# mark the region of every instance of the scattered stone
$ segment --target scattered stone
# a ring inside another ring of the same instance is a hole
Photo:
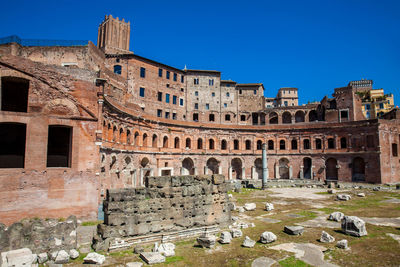
[[[79,252],[77,250],[73,249],[72,248],[69,252],[69,255],[71,259],[75,259],[79,257]]]
[[[254,247],[254,246],[256,242],[248,237],[249,236],[246,236],[242,244],[243,247],[251,248]]]
[[[344,214],[341,212],[334,212],[330,214],[328,218],[328,220],[339,222],[344,218]]]
[[[319,241],[323,243],[330,243],[335,241],[335,238],[326,232],[324,231],[322,231],[321,236]]]
[[[32,254],[32,264],[36,264],[38,261],[38,259],[37,254]]]
[[[142,267],[143,265],[143,263],[141,262],[129,262],[127,263],[126,263],[125,267]]]
[[[232,229],[231,232],[233,238],[237,238],[242,236],[243,235],[241,230],[239,229]]]
[[[267,232],[263,232],[260,237],[260,242],[264,244],[269,243],[271,243],[277,240],[277,236],[274,233],[266,231]]]
[[[230,233],[226,231],[224,231],[223,233],[222,231],[219,241],[222,244],[227,244],[231,243],[232,237],[231,233]]]
[[[244,205],[244,209],[247,211],[252,211],[256,209],[256,204],[254,203],[247,203]]]
[[[344,239],[339,241],[338,241],[336,245],[336,247],[337,247],[341,249],[348,249],[348,241]]]
[[[240,219],[236,216],[233,216],[231,217],[232,221],[237,221]]]
[[[56,264],[52,262],[50,262],[46,264],[48,267],[63,267],[63,264]]]
[[[249,225],[248,224],[243,222],[240,222],[235,225],[241,229],[245,229],[249,227]]]
[[[59,251],[53,251],[55,252],[51,252],[50,255],[50,260],[54,261],[56,259],[58,252]]]
[[[337,191],[333,189],[329,189],[328,188],[327,193],[331,194],[335,194],[336,192]]]
[[[165,262],[166,258],[158,252],[144,252],[140,254],[140,258],[146,262],[148,264],[152,264],[161,263]]]
[[[254,223],[250,223],[249,226],[249,227],[253,227],[251,228],[255,227],[255,224]]]
[[[265,208],[266,211],[269,211],[274,210],[274,205],[271,203],[266,203]]]
[[[91,252],[83,259],[85,264],[103,264],[105,260],[105,256],[97,253],[95,252]]]
[[[381,189],[381,187],[375,187],[374,186],[373,191],[380,191]]]
[[[217,237],[214,235],[208,233],[204,233],[204,234],[197,238],[197,243],[202,247],[208,248],[212,248],[216,243]]]
[[[48,254],[46,253],[41,253],[37,255],[38,263],[41,264],[42,264],[48,261]]]
[[[28,248],[23,248],[21,249],[13,250],[1,253],[0,263],[3,264],[0,266],[6,266],[4,267],[12,266],[16,266],[14,267],[21,266],[31,266],[33,261],[34,257],[31,250]]]
[[[266,257],[261,257],[256,259],[252,262],[252,263],[251,267],[269,267],[276,263],[276,261],[270,258]]]
[[[366,196],[365,193],[361,193],[363,192],[359,193],[356,195],[359,197],[365,197]]]
[[[230,201],[229,206],[231,211],[235,211],[237,208],[235,203],[231,202]]]
[[[65,264],[69,262],[70,257],[68,253],[64,250],[59,250],[61,251],[58,251],[57,255],[54,261],[54,263],[59,264]]]
[[[300,226],[285,226],[284,228],[284,232],[291,235],[301,235],[303,233],[304,229],[304,227]]]
[[[228,194],[229,199],[230,198],[233,198],[233,195],[232,194]]]
[[[399,242],[400,245],[400,235],[398,235],[394,234],[390,233],[385,234],[391,237],[395,240]]]
[[[334,182],[330,182],[328,185],[328,188],[335,188],[336,186]]]
[[[144,248],[140,245],[137,245],[136,247],[135,245],[134,252],[136,254],[142,254],[140,253],[144,252]]]
[[[337,200],[346,201],[350,200],[351,198],[351,196],[347,194],[338,194],[337,196]]]
[[[245,212],[245,211],[244,207],[238,207],[238,212],[241,213]]]
[[[342,219],[341,226],[342,229],[345,234],[356,236],[359,237],[366,235],[367,235],[366,227],[365,226],[365,222],[359,218],[355,216],[346,216]]]
[[[159,252],[166,257],[174,256],[175,254],[175,245],[172,243],[163,243],[158,246],[158,243],[155,243],[154,253],[155,252]]]

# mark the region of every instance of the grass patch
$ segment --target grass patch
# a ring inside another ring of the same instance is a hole
[[[308,210],[304,210],[299,212],[296,214],[301,215],[307,218],[312,219],[316,218],[317,216],[318,215],[314,212]]]
[[[292,256],[280,261],[279,262],[280,266],[287,267],[306,267],[311,266],[300,260],[295,258],[296,257]]]
[[[180,261],[181,261],[185,258],[182,256],[170,256],[172,257],[167,257],[165,263],[167,264],[174,263]]]
[[[324,195],[333,195],[331,193],[325,192],[317,192],[313,194]]]
[[[110,252],[109,255],[113,257],[120,257],[133,256],[134,254],[132,249],[128,250],[124,250],[120,251]]]
[[[95,226],[104,222],[100,220],[97,221],[86,221],[81,223],[81,226]]]

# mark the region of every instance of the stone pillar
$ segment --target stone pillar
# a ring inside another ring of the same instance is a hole
[[[256,170],[255,166],[252,166],[251,169],[251,179],[255,179],[256,174]]]
[[[194,175],[198,175],[198,168],[194,167]]]
[[[245,167],[242,167],[242,179],[246,179]]]
[[[304,179],[304,166],[300,166],[300,176],[299,174],[300,178],[299,176],[300,179]]]
[[[208,174],[208,167],[206,166],[204,166],[204,173],[205,175]]]
[[[292,179],[293,177],[293,167],[291,166],[289,166],[289,179]]]
[[[279,164],[277,163],[275,163],[275,178],[279,179],[280,178],[279,171]]]
[[[222,174],[222,166],[218,166],[218,174]]]
[[[229,180],[232,180],[232,167],[230,166],[228,170],[228,176]]]
[[[316,166],[311,166],[311,168],[310,173],[311,171],[310,176],[311,181],[314,177],[313,172],[313,171],[315,167]]]
[[[266,188],[267,187],[268,175],[267,155],[266,148],[266,143],[263,143],[262,146],[262,159],[263,171],[262,184],[262,188]]]

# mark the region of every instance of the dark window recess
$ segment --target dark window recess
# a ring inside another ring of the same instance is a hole
[[[343,136],[340,140],[341,148],[344,149],[342,148],[347,148],[347,139],[344,137]]]
[[[215,115],[213,114],[209,114],[209,121],[215,121]]]
[[[296,150],[298,148],[297,144],[297,140],[292,140],[291,142],[292,150]]]
[[[176,81],[177,81],[177,74],[175,72],[173,75],[173,80]]]
[[[259,140],[257,142],[257,150],[262,150],[262,142],[263,141]]]
[[[166,78],[169,79],[170,79],[170,71],[166,71]]]
[[[141,87],[140,88],[140,97],[144,97],[145,95],[145,88]]]
[[[140,77],[145,78],[146,73],[146,69],[142,67],[140,69]]]
[[[158,92],[157,97],[158,101],[162,101],[162,92]]]
[[[1,99],[1,111],[27,112],[28,101],[29,81],[20,78],[10,77],[1,77],[1,91],[0,95]]]
[[[184,76],[182,74],[181,79],[181,83],[184,83]]]
[[[157,109],[157,117],[162,117],[162,110],[161,109]]]
[[[177,114],[175,113],[172,114],[172,119],[175,120],[177,119]]]
[[[160,67],[158,73],[159,77],[162,77],[163,75],[163,71]]]
[[[285,141],[284,140],[280,140],[280,150],[285,150]]]
[[[347,110],[344,110],[340,111],[341,120],[342,119],[348,119],[348,111]]]
[[[173,98],[173,104],[175,104],[176,106],[177,102],[177,96],[174,95]]]
[[[251,148],[251,141],[250,140],[246,140],[245,143],[246,150],[250,150]]]
[[[114,73],[120,75],[121,75],[122,67],[119,65],[114,65]]]
[[[321,139],[316,139],[315,141],[316,149],[322,149],[322,143]]]
[[[311,149],[310,144],[310,140],[308,139],[306,139],[303,141],[303,145],[304,149]]]
[[[328,149],[334,149],[335,147],[335,140],[333,138],[329,138],[328,141]]]
[[[221,145],[221,150],[226,150],[227,148],[227,141],[226,140],[222,140]]]
[[[392,143],[392,155],[393,157],[397,157],[398,155],[398,147],[396,143]]]
[[[246,116],[245,115],[241,115],[240,118],[241,121],[246,121]]]
[[[8,123],[0,123],[0,168],[24,168],[25,153],[26,131],[26,124]]]
[[[193,121],[196,121],[197,123],[198,119],[198,113],[194,113],[193,116]]]
[[[239,141],[235,139],[234,142],[234,150],[239,150]]]
[[[72,128],[67,126],[50,125],[48,129],[48,135],[47,158],[47,167],[71,167],[71,161],[72,139]]]
[[[268,150],[274,150],[274,142],[271,140],[269,140],[268,143]]]
[[[225,121],[230,121],[230,114],[226,114],[225,117]]]

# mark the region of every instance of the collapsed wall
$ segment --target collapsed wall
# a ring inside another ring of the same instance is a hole
[[[94,249],[99,250],[106,250],[111,240],[118,238],[123,239],[136,236],[142,236],[157,233],[165,233],[198,227],[229,224],[231,217],[229,201],[227,194],[228,185],[223,175],[202,175],[198,176],[175,176],[147,177],[144,188],[109,189],[103,204],[104,213],[104,223],[98,226],[98,233],[94,241]]]

